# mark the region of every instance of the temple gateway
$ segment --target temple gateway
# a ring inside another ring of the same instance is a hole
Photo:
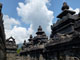
[[[75,11],[69,10],[69,7],[66,2],[64,2],[62,8],[61,7],[62,12],[56,17],[58,18],[57,22],[52,25],[51,26],[51,31],[50,38],[48,38],[48,37],[44,31],[43,30],[41,26],[41,24],[38,28],[36,34],[37,35],[33,37],[31,34],[30,37],[28,40],[30,42],[26,42],[26,41],[25,39],[19,53],[17,53],[18,46],[17,45],[14,38],[12,37],[11,37],[7,39],[5,39],[5,35],[4,31],[3,20],[2,18],[3,16],[1,12],[2,6],[1,2],[0,5],[0,60],[80,60],[80,13],[76,14],[75,15]]]

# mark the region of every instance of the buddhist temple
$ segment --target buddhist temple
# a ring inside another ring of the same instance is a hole
[[[20,49],[20,52],[18,53],[17,54],[18,46],[16,43],[15,39],[12,37],[11,37],[7,39],[5,37],[4,25],[2,24],[4,23],[3,20],[3,15],[1,11],[2,11],[2,5],[0,2],[0,60],[80,60],[80,11],[77,15],[76,12],[69,9],[70,8],[68,4],[65,2],[64,2],[62,7],[61,8],[62,11],[61,12],[57,17],[58,21],[57,19],[57,22],[51,25],[51,33],[49,39],[45,32],[45,31],[42,30],[41,24],[38,28],[35,36],[30,35],[29,39],[28,40],[24,40]]]

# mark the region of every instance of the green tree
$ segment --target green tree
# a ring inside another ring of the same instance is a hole
[[[18,49],[17,50],[18,55],[19,54],[21,50],[21,48],[20,48]]]

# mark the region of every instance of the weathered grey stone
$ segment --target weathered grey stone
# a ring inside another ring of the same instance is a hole
[[[29,54],[27,56],[27,60],[31,60],[31,58]]]
[[[3,21],[2,17],[3,19],[2,8],[2,4],[0,2],[0,60],[6,60],[6,56],[5,43],[5,36],[4,29]]]
[[[44,60],[44,59],[42,54],[40,54],[39,60]]]
[[[16,60],[17,50],[17,46],[14,38],[12,37],[10,37],[10,38],[6,40],[6,50],[7,56],[6,54],[7,60]]]

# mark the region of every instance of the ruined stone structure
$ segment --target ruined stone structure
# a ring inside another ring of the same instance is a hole
[[[25,42],[27,41],[24,41],[21,52],[20,53],[20,54],[22,58],[22,60],[80,60],[80,12],[79,14],[75,14],[75,12],[70,10],[69,11],[69,7],[66,2],[64,2],[62,7],[62,11],[57,17],[58,19],[56,23],[51,26],[51,31],[52,29],[49,41],[48,38],[45,33],[44,30],[43,32],[41,26],[39,26],[38,31],[36,34],[38,35],[32,38],[32,35],[31,35],[28,43]]]
[[[12,37],[10,37],[10,38],[6,40],[6,56],[7,60],[16,60],[17,52],[17,47],[19,46],[17,46],[14,38]]]
[[[33,38],[31,34],[30,37],[30,38],[28,43],[27,44],[25,40],[22,47],[22,50],[20,54],[22,56],[22,60],[43,60],[44,59],[42,55],[43,55],[44,46],[47,42],[48,38],[45,33],[46,32],[42,31],[42,27],[40,26],[39,25],[38,32],[35,33],[38,35]]]
[[[6,60],[6,56],[5,43],[5,36],[3,23],[3,18],[2,20],[3,16],[3,15],[1,11],[2,9],[2,4],[0,2],[0,60]]]
[[[58,20],[55,24],[54,23],[51,27],[52,33],[51,31],[51,36],[50,36],[53,41],[53,44],[52,42],[47,44],[45,47],[47,51],[46,50],[48,57],[47,55],[48,59],[49,60],[54,60],[52,59],[57,60],[80,60],[80,51],[79,53],[80,47],[80,18],[79,14],[75,15],[75,12],[70,10],[69,9],[69,5],[68,7],[67,3],[64,2],[62,8],[62,12],[57,16]]]

